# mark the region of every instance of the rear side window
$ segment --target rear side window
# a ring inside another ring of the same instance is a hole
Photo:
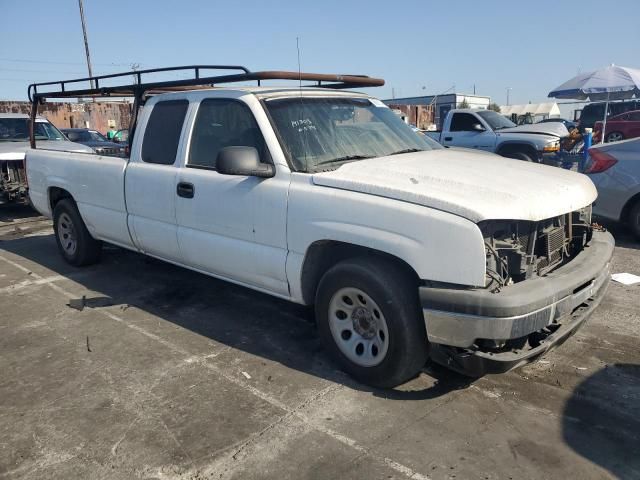
[[[182,129],[188,106],[188,101],[184,100],[158,102],[153,108],[144,135],[142,149],[142,160],[147,163],[152,163],[170,165],[174,163],[176,158],[178,146]]]

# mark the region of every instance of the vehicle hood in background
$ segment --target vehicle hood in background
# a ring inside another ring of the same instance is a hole
[[[119,149],[124,148],[124,145],[117,143],[113,142],[95,141],[90,141],[88,142],[84,142],[81,144],[94,148],[104,148]]]
[[[0,142],[0,160],[23,160],[26,152],[31,148],[29,142],[8,142]],[[68,141],[45,141],[41,140],[36,142],[36,146],[39,148],[51,150],[58,150],[74,152],[94,153],[91,148],[81,144]]]
[[[469,152],[445,150],[433,150],[378,158],[348,163],[333,171],[313,174],[312,178],[313,184],[381,196],[422,205],[464,217],[474,222],[489,219],[505,219],[538,221],[574,211],[593,203],[597,195],[596,189],[590,179],[584,175],[553,167],[509,159],[495,155],[490,156]]]
[[[501,129],[495,132],[499,134],[506,133],[544,134],[556,136],[561,138],[570,135],[565,125],[560,122],[545,122],[543,123],[529,124],[521,125],[514,127]]]

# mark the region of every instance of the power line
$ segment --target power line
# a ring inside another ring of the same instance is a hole
[[[6,58],[0,57],[0,61],[8,62],[21,63],[49,64],[56,65],[86,65],[86,62],[73,62],[53,61],[49,60],[29,59],[24,59]],[[121,63],[117,62],[105,63],[96,63],[92,62],[92,65],[111,66],[129,66],[133,63],[138,63],[136,62],[131,62]],[[141,66],[143,64],[138,64]]]
[[[29,69],[22,69],[6,68],[2,67],[4,68],[0,68],[0,71],[7,72],[12,72],[35,73],[51,73],[74,74],[78,74],[82,75],[86,72],[71,71],[51,70]]]
[[[87,32],[85,22],[83,3],[83,0],[78,0],[80,14],[83,34],[86,57],[87,64],[89,77],[93,77],[91,62],[90,57],[90,52],[88,43]],[[95,88],[95,84],[93,79],[90,80],[91,88]],[[92,100],[95,101],[95,98]]]

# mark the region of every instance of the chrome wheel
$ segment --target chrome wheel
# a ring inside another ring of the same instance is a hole
[[[617,132],[613,132],[609,134],[608,134],[606,139],[608,143],[609,142],[614,142],[623,140],[623,136],[622,133]]]
[[[387,325],[382,311],[369,295],[357,288],[342,288],[333,295],[329,304],[329,326],[336,345],[347,358],[358,366],[369,367],[377,365],[383,361],[388,350],[389,340]]]
[[[57,232],[60,244],[66,255],[72,257],[75,253],[77,249],[77,238],[75,228],[69,215],[65,212],[59,216],[57,228]]]

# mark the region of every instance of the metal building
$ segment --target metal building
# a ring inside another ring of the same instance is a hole
[[[448,94],[398,98],[383,100],[386,105],[434,105],[435,124],[437,128],[441,128],[442,122],[447,114],[451,109],[458,108],[466,101],[470,108],[487,109],[490,103],[490,97],[457,93],[450,93]]]

